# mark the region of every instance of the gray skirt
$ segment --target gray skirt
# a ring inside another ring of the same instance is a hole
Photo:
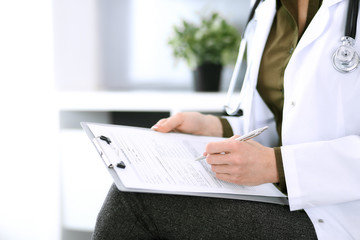
[[[317,239],[313,225],[304,211],[290,211],[288,206],[248,201],[213,198],[171,195],[121,192],[113,184],[98,216],[92,240],[133,239],[204,239],[208,240],[235,239]]]

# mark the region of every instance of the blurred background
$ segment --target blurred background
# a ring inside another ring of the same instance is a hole
[[[193,90],[192,71],[183,61],[176,61],[167,42],[174,26],[185,19],[197,22],[200,17],[215,11],[222,15],[240,32],[245,23],[251,0],[19,0],[0,0],[0,149],[0,240],[90,239],[96,217],[112,180],[80,126],[80,121],[91,121],[133,125],[149,127],[158,119],[182,111],[197,111],[221,114],[227,85],[230,78],[233,66],[224,66],[219,92],[200,93]]]

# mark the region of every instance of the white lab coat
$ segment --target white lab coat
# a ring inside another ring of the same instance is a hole
[[[360,68],[346,74],[337,72],[332,65],[331,56],[341,44],[339,40],[344,34],[348,0],[324,0],[322,5],[296,47],[286,69],[284,79],[284,100],[282,134],[283,145],[281,148],[290,208],[292,210],[305,209],[313,224],[319,239],[360,239]],[[239,118],[228,118],[236,134],[241,134],[265,125],[270,125],[271,129],[256,139],[268,147],[278,143],[272,114],[256,91],[256,83],[261,57],[275,13],[276,0],[265,0],[257,9],[254,17],[247,30],[249,42],[248,49],[248,69],[246,74],[242,91],[243,100],[241,106],[244,116]],[[360,16],[357,29],[356,49],[360,54]]]

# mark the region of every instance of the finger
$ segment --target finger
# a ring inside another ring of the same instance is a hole
[[[234,151],[235,149],[240,148],[241,144],[241,142],[240,141],[232,140],[226,140],[222,141],[216,142],[211,142],[206,145],[206,147],[205,151],[210,154],[225,152],[225,153]]]
[[[232,170],[230,165],[224,164],[215,164],[211,165],[211,169],[212,171],[213,172],[217,174],[231,174]]]
[[[209,165],[217,165],[228,164],[229,162],[228,157],[226,153],[219,153],[211,154],[207,153],[206,156],[206,160]]]
[[[217,174],[216,172],[216,178],[220,180],[232,183],[239,185],[248,186],[254,186],[259,185],[258,183],[254,183],[250,181],[246,180],[247,179],[240,176],[237,176],[229,174],[223,174],[221,173]]]
[[[234,183],[238,184],[238,183],[235,178],[231,175],[226,173],[216,173],[216,178],[220,180],[232,183]]]
[[[182,124],[183,120],[182,121],[181,115],[177,114],[175,115],[165,119],[160,120],[153,128],[155,130],[161,132],[167,132],[174,131],[178,126]]]
[[[162,132],[168,132],[176,130],[183,122],[182,118],[177,115],[170,117],[165,121],[158,127],[158,130]]]
[[[163,118],[165,119],[160,119],[160,120],[150,128],[153,130],[158,131],[159,127],[163,124],[169,119],[167,118]]]

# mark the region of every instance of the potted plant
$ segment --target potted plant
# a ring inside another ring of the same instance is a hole
[[[189,67],[193,70],[194,75],[195,91],[218,91],[220,87],[220,80],[222,68],[225,65],[235,62],[238,51],[238,47],[241,39],[239,32],[236,28],[227,23],[228,22],[217,13],[213,13],[208,17],[202,17],[199,25],[183,20],[180,26],[174,26],[174,32],[168,43],[172,48],[174,57],[177,59],[182,59],[186,61]]]

